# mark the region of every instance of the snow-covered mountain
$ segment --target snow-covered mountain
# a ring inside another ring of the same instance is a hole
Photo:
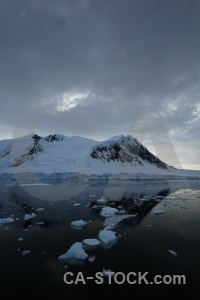
[[[86,175],[119,174],[127,174],[131,175],[135,174],[187,176],[200,177],[200,171],[181,170],[173,168],[162,161],[154,155],[136,139],[129,135],[125,136],[121,135],[112,137],[112,138],[101,142],[86,138],[75,136],[69,137],[57,134],[41,137],[36,134],[31,134],[23,137],[9,140],[0,140],[0,174],[38,173],[49,174],[77,173]]]

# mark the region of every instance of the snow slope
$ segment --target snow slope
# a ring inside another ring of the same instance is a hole
[[[9,140],[0,140],[0,174],[38,173],[49,174],[75,173],[88,175],[117,174],[138,174],[187,176],[200,177],[200,171],[181,170],[171,167],[163,162],[157,157],[150,153],[147,148],[130,135],[126,136],[121,135],[113,137],[105,141],[99,142],[91,139],[75,136],[69,137],[57,134],[41,137],[34,133],[20,138]]]

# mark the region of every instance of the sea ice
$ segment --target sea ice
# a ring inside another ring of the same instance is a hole
[[[173,250],[168,250],[168,252],[175,256],[179,255]]]
[[[77,221],[72,221],[70,225],[70,226],[74,228],[79,229],[83,227],[89,223],[87,221],[79,220],[75,220]]]
[[[58,259],[63,260],[71,259],[80,260],[84,260],[88,258],[88,256],[84,249],[83,248],[83,244],[79,242],[75,242],[70,248],[67,252],[62,255],[58,257]]]
[[[106,270],[104,267],[103,270],[102,275],[104,276],[108,276],[108,274],[112,273],[116,273],[114,272],[109,269]],[[111,274],[112,277],[114,274]]]
[[[95,238],[90,238],[92,239],[85,239],[81,242],[84,242],[82,243],[88,246],[96,246],[100,244],[100,241],[99,240]]]
[[[98,199],[96,202],[101,204],[105,204],[106,203],[106,199],[102,197],[103,198]]]
[[[91,255],[88,259],[89,262],[94,262],[96,259],[97,258],[93,255],[92,257]]]
[[[0,224],[5,224],[14,222],[14,219],[10,217],[6,218],[0,218]]]
[[[22,254],[23,256],[30,253],[32,251],[30,250],[25,250],[21,252],[21,256]]]
[[[117,242],[116,237],[116,233],[112,231],[107,229],[104,229],[100,231],[99,234],[99,239],[109,248]]]
[[[156,209],[151,211],[153,212],[151,213],[157,214],[155,215],[163,214],[166,212],[164,210]]]
[[[36,215],[33,213],[29,213],[31,214],[25,214],[24,219],[24,220],[28,220],[35,217]]]
[[[116,208],[108,207],[103,207],[100,213],[100,215],[102,215],[104,217],[109,217],[116,214],[117,212],[118,214],[118,210]]]
[[[111,216],[105,219],[104,225],[106,229],[111,229],[115,228],[118,224],[120,222],[125,219],[133,217],[136,217],[136,215],[114,215],[112,216]]]

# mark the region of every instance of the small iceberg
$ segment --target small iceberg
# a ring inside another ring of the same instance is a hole
[[[89,223],[87,221],[79,220],[75,220],[77,221],[72,221],[70,225],[71,227],[76,229],[80,229]]]
[[[13,218],[9,217],[7,218],[0,218],[0,224],[6,224],[11,223],[15,221]]]
[[[25,214],[24,219],[24,220],[28,220],[32,218],[36,217],[36,214],[32,213],[28,214]]]
[[[105,204],[107,202],[105,198],[101,197],[103,198],[97,199],[97,201],[96,202],[101,204]]]
[[[100,215],[102,215],[104,217],[109,217],[114,215],[119,212],[118,211],[116,208],[108,207],[103,207],[100,213]]]
[[[103,244],[103,247],[109,249],[107,248],[111,248],[117,241],[116,237],[116,233],[112,231],[107,229],[104,229],[99,232],[99,238]]]
[[[175,256],[178,256],[177,252],[176,252],[173,250],[168,250],[168,252]]]
[[[94,262],[96,259],[97,258],[93,255],[89,257],[88,260],[90,262]]]
[[[83,248],[83,244],[79,242],[77,242],[73,244],[67,252],[57,258],[60,260],[64,260],[65,261],[70,260],[68,261],[84,260],[88,258],[88,255]]]
[[[32,252],[30,251],[32,250],[25,250],[21,252],[21,255],[24,256]]]
[[[104,225],[106,229],[112,229],[116,227],[121,221],[129,218],[136,217],[136,215],[114,215],[105,219]]]
[[[92,239],[85,239],[82,241],[84,245],[91,246],[92,247],[97,246],[101,243],[100,242],[99,240],[95,238],[90,238]]]
[[[111,272],[111,276],[114,276],[114,273],[116,272],[114,272],[109,269],[106,270],[104,267],[103,270],[102,275],[104,276],[108,276]]]

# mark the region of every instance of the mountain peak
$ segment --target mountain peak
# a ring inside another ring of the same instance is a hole
[[[100,142],[92,139],[76,136],[69,137],[59,134],[53,134],[43,137],[39,136],[35,132],[24,137],[11,140],[4,140],[0,141],[0,174],[5,173],[43,173],[48,174],[57,173],[62,173],[97,174],[117,174],[121,173],[130,175],[142,173],[143,174],[157,174],[168,175],[179,171],[171,167],[149,152],[147,148],[131,135],[117,135]]]

